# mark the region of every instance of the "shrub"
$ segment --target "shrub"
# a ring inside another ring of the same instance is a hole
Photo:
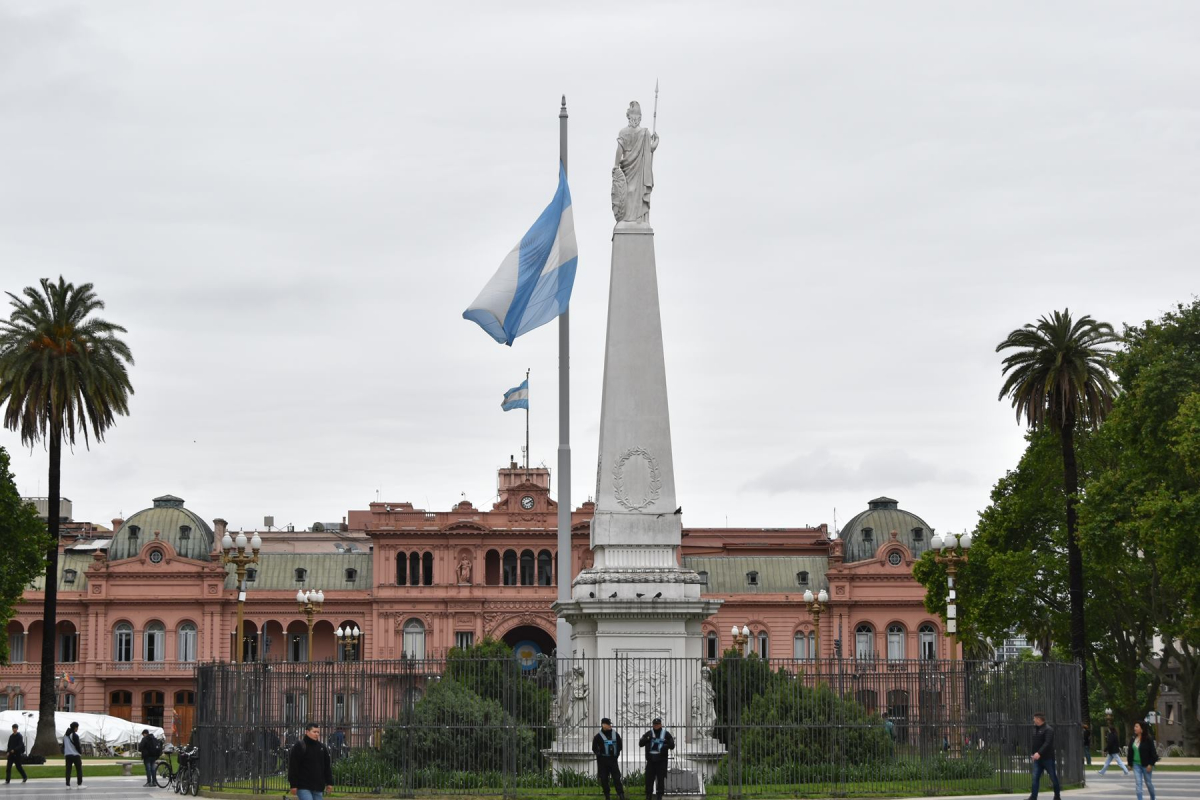
[[[838,696],[825,685],[810,688],[790,679],[777,680],[766,692],[755,696],[741,715],[740,722],[745,727],[740,738],[745,763],[759,767],[783,767],[801,764],[827,764],[835,758],[845,765],[868,764],[892,760],[894,753],[894,745],[880,718],[858,703]]]
[[[511,647],[501,641],[485,639],[478,644],[466,649],[452,648],[447,657],[446,675],[483,698],[495,701],[516,719],[535,730],[539,748],[548,747],[554,736],[550,724],[550,711],[553,699],[552,692],[527,678]]]
[[[478,772],[501,771],[509,763],[519,771],[534,769],[538,753],[533,731],[519,723],[494,700],[483,698],[455,680],[444,678],[431,686],[404,721],[392,721],[385,729],[381,750],[384,757],[402,769],[408,764],[415,764],[419,770],[433,770]]]
[[[1184,754],[1183,748],[1178,745],[1173,745],[1168,747],[1166,751],[1166,757],[1182,757]]]

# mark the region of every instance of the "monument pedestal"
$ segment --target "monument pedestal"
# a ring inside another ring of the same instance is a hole
[[[711,735],[715,711],[704,662],[702,621],[716,612],[721,601],[701,598],[703,582],[698,574],[680,566],[681,512],[676,502],[653,233],[648,223],[619,222],[614,231],[594,519],[590,525],[594,567],[582,571],[572,583],[572,600],[555,605],[558,615],[570,622],[573,632],[570,648],[560,647],[560,660],[570,660],[559,696],[559,713],[579,728],[568,727],[549,754],[557,766],[578,765],[582,741],[589,743],[602,717],[610,717],[625,740],[624,768],[641,768],[637,740],[659,716],[676,739],[671,765],[694,773],[701,788],[725,750]]]

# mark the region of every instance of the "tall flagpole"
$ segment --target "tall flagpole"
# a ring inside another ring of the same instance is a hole
[[[525,463],[526,479],[528,479],[530,459],[529,405],[528,403],[529,389],[529,382],[531,370],[527,367],[526,386],[527,397],[526,406],[526,426]]]
[[[571,596],[571,586],[573,578],[571,543],[571,456],[569,440],[569,308],[559,316],[559,421],[557,534],[558,550],[557,567],[558,587],[557,598],[560,603],[570,602]],[[571,625],[560,616],[556,626],[556,646],[559,658],[572,656]],[[564,93],[559,114],[560,128],[560,160],[565,175],[568,163],[568,147],[567,143],[568,115]]]

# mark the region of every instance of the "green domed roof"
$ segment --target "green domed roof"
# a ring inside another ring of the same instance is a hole
[[[898,501],[888,497],[879,497],[869,501],[868,509],[854,516],[842,526],[839,535],[844,543],[844,561],[848,563],[874,558],[878,547],[891,540],[890,532],[897,531],[897,540],[903,544],[918,558],[929,548],[929,542],[934,530],[921,518],[915,514],[898,508]]]
[[[155,532],[159,533],[159,540],[169,543],[181,557],[198,560],[210,561],[214,540],[213,530],[201,517],[185,508],[183,499],[172,495],[164,495],[154,499],[152,507],[139,511],[126,520],[114,534],[112,542],[108,550],[108,560],[113,561],[137,556],[146,543],[153,540]]]

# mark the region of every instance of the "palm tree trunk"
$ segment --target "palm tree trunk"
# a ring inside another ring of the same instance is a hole
[[[43,615],[43,628],[39,690],[39,719],[36,735],[31,754],[49,756],[59,754],[54,715],[56,703],[55,684],[55,648],[57,636],[56,626],[61,494],[61,442],[62,434],[60,426],[52,424],[49,439],[49,468],[48,529],[51,541],[47,552]]]
[[[1071,652],[1073,661],[1080,667],[1080,720],[1090,720],[1090,708],[1086,661],[1086,634],[1084,608],[1084,588],[1082,556],[1078,540],[1076,502],[1078,491],[1078,472],[1074,444],[1075,419],[1073,414],[1069,414],[1059,430],[1064,468],[1064,489],[1066,496],[1066,520],[1069,580]]]

